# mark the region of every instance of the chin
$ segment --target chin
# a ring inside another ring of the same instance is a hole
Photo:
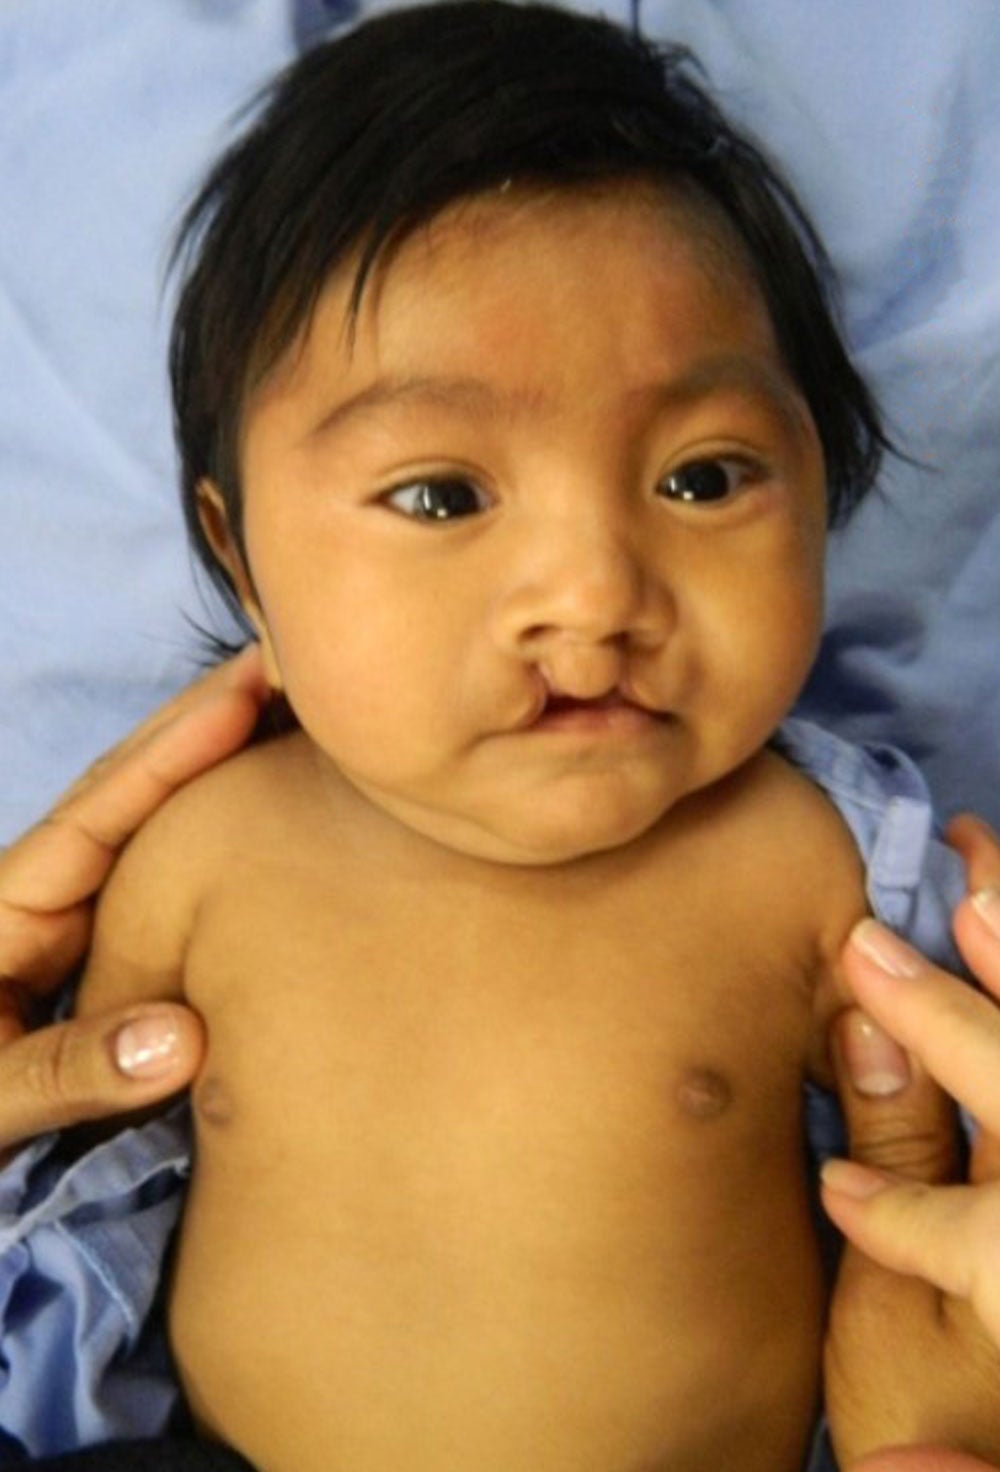
[[[564,864],[624,847],[642,837],[663,817],[671,804],[617,806],[603,810],[596,804],[582,800],[570,811],[548,814],[534,812],[530,822],[518,831],[503,835],[511,850],[511,861],[541,866]]]
[[[366,791],[365,796],[412,833],[465,856],[489,862],[539,867],[561,865],[621,848],[640,838],[660,821],[683,793],[664,792],[660,784],[596,783],[592,780],[560,784],[559,791],[529,786],[513,794],[508,786],[500,800],[454,804],[400,802]]]

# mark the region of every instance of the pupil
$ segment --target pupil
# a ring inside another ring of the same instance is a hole
[[[671,488],[676,496],[683,501],[704,501],[722,499],[728,494],[729,487],[727,474],[723,466],[716,462],[708,461],[688,466],[670,477]]]
[[[427,483],[422,487],[419,499],[419,507],[421,515],[429,519],[444,519],[469,513],[475,509],[475,497],[470,487],[458,482]]]

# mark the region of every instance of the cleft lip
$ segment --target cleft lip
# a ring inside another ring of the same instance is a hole
[[[543,707],[542,714],[556,714],[577,709],[594,710],[606,710],[625,706],[636,707],[637,703],[615,689],[597,697],[579,697],[550,691]]]
[[[548,686],[541,695],[534,712],[526,724],[531,727],[573,728],[579,722],[591,723],[597,721],[604,727],[605,723],[628,718],[661,721],[668,719],[667,715],[626,690],[620,684],[595,696],[578,696]]]

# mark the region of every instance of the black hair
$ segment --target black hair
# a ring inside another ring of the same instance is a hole
[[[452,202],[507,183],[567,188],[632,179],[664,184],[727,225],[766,304],[783,361],[810,408],[824,453],[830,522],[843,519],[872,485],[887,441],[873,397],[847,356],[834,309],[832,271],[821,243],[793,191],[757,144],[729,121],[701,84],[699,66],[684,47],[659,47],[606,21],[545,5],[486,0],[445,0],[379,15],[345,36],[316,47],[276,79],[259,100],[256,120],[214,166],[183,219],[174,258],[187,264],[171,342],[171,372],[185,514],[192,543],[216,584],[235,596],[198,523],[196,486],[206,476],[218,486],[236,545],[243,547],[238,437],[246,397],[303,329],[331,272],[349,256],[358,256],[351,311],[356,313],[369,273],[384,252]]]

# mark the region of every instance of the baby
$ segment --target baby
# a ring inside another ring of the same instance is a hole
[[[702,93],[682,52],[659,53],[603,22],[543,8],[473,0],[391,13],[310,54],[277,83],[258,122],[218,164],[187,219],[188,268],[171,358],[187,512],[196,546],[250,623],[296,725],[177,795],[127,849],[105,898],[78,1005],[93,1012],[135,997],[184,997],[205,1017],[210,1052],[193,1096],[197,1159],[168,1294],[172,1350],[196,1420],[267,1472],[798,1472],[818,1413],[824,1291],[804,1162],[802,1082],[829,1079],[823,1038],[842,997],[835,962],[850,926],[874,903],[901,926],[918,912],[928,833],[919,780],[902,758],[874,760],[788,717],[820,636],[825,528],[870,486],[885,441],[870,396],[847,360],[822,289],[823,255],[784,183]]]

